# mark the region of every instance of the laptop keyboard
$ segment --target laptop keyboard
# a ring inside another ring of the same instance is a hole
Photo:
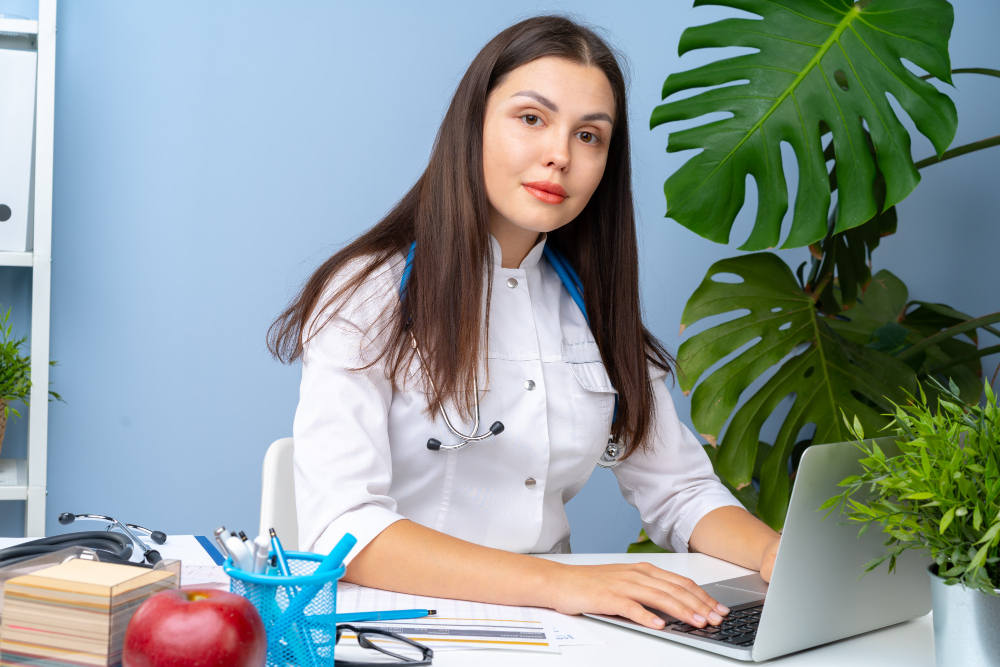
[[[754,642],[763,605],[759,605],[732,612],[725,617],[721,625],[717,626],[708,625],[703,628],[689,625],[681,621],[668,622],[665,628],[691,635],[714,640],[733,645],[750,647]]]

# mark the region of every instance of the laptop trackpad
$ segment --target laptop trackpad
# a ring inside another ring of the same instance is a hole
[[[729,607],[745,604],[751,602],[764,600],[767,591],[768,585],[759,574],[752,574],[706,585],[702,587],[708,594],[721,603]]]
[[[712,598],[726,606],[732,608],[736,606],[756,601],[763,601],[764,596],[759,593],[724,586],[717,583],[701,586]]]

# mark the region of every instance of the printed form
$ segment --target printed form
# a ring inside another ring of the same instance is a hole
[[[356,623],[360,626],[375,627],[404,635],[428,646],[436,651],[444,649],[507,649],[552,652],[560,652],[551,623],[551,617],[545,610],[528,607],[515,607],[418,596],[385,591],[341,582],[337,588],[337,614],[380,610],[433,609],[437,611],[436,616],[405,620]]]

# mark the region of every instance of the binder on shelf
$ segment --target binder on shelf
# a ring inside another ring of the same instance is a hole
[[[34,36],[0,34],[0,251],[24,252],[32,249],[32,204],[36,85],[37,53]]]

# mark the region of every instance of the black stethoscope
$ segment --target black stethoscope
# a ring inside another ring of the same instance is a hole
[[[0,550],[0,566],[5,566],[42,555],[73,547],[92,548],[100,561],[133,565],[145,565],[130,561],[134,545],[141,549],[147,568],[163,560],[158,551],[151,549],[137,537],[133,531],[147,534],[154,543],[161,545],[166,542],[167,537],[162,531],[153,531],[134,524],[123,524],[115,519],[104,515],[61,513],[58,519],[61,525],[69,525],[78,519],[107,521],[110,525],[105,531],[86,531],[53,536],[36,540]],[[123,533],[112,532],[117,526]]]
[[[468,435],[461,433],[452,423],[445,410],[431,376],[426,371],[421,353],[414,336],[410,331],[411,345],[415,352],[434,393],[435,398],[439,400],[439,410],[448,431],[460,441],[455,445],[443,445],[439,439],[431,437],[427,442],[427,449],[434,451],[451,451],[463,448],[469,443],[480,442],[500,434],[505,429],[501,421],[494,422],[486,433],[479,435],[480,416],[477,374],[474,370],[473,380],[475,415],[474,423],[471,431]],[[564,256],[548,242],[543,249],[543,253],[557,274],[573,300],[580,309],[589,327],[589,323],[582,292],[582,281]],[[619,464],[623,448],[609,435],[608,444],[597,463],[599,467],[612,468]],[[403,299],[412,268],[416,245],[415,240],[410,247],[400,282],[399,295]],[[612,425],[617,417],[618,398],[616,393]]]

